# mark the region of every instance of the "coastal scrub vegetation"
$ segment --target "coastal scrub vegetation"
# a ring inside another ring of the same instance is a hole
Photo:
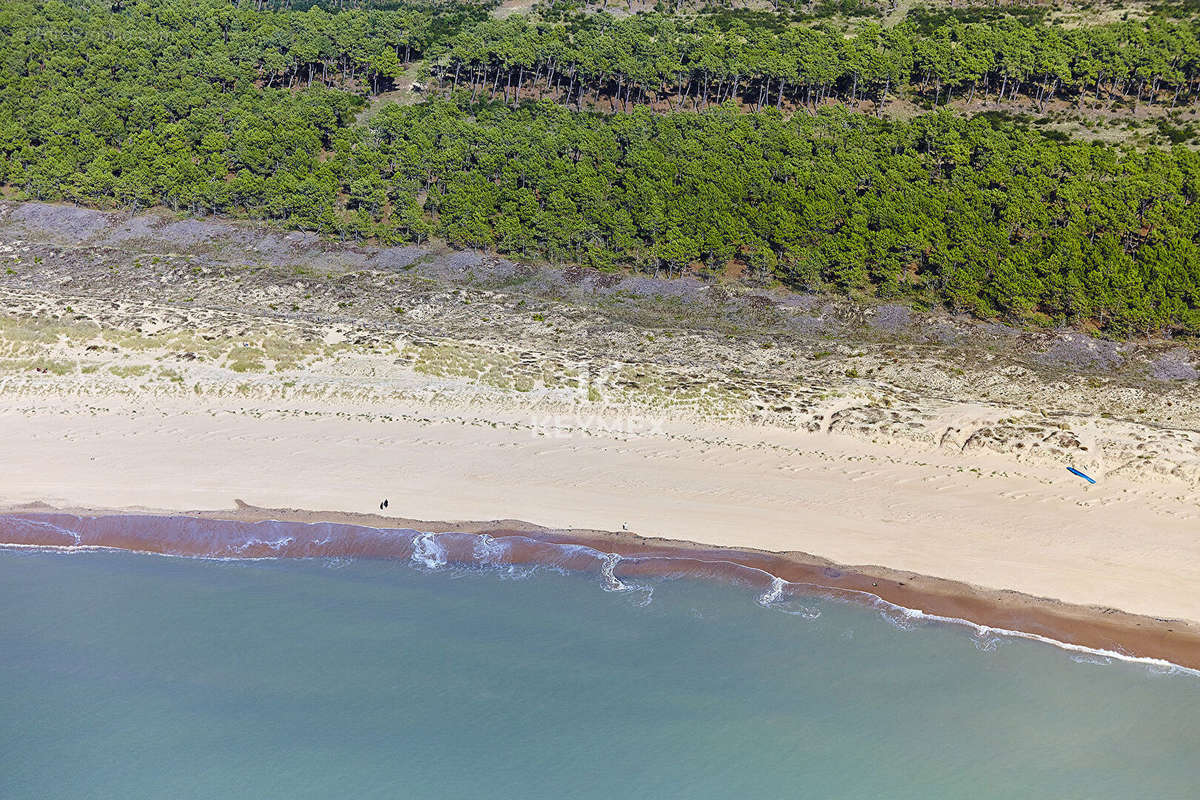
[[[664,272],[736,270],[791,286],[897,298],[1036,323],[1088,322],[1117,335],[1164,330],[1200,331],[1200,163],[1187,122],[1159,120],[1168,147],[1093,142],[1022,123],[1010,110],[1164,114],[1200,103],[1200,39],[1196,22],[1185,12],[1069,28],[1014,14],[991,22],[927,15],[888,26],[872,21],[780,21],[775,29],[747,24],[747,15],[651,13],[621,17],[580,11],[494,19],[487,4],[387,3],[383,9],[279,9],[225,0],[143,0],[132,2],[14,0],[0,8],[0,180],[12,196],[138,208],[158,204],[189,212],[245,215],[350,238],[421,242],[434,235],[454,244],[596,267]],[[915,111],[888,114],[899,98]],[[395,93],[406,102],[374,104]]]

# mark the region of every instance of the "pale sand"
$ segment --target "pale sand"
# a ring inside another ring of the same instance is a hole
[[[0,506],[42,501],[61,507],[175,511],[232,507],[235,497],[262,506],[373,512],[388,497],[389,512],[406,518],[452,520],[515,518],[554,528],[629,529],[645,535],[772,551],[804,551],[842,564],[877,565],[1085,605],[1113,607],[1150,616],[1200,621],[1200,507],[1179,488],[1111,479],[1091,487],[1056,464],[1017,463],[1003,455],[938,451],[903,443],[875,444],[844,436],[738,424],[674,423],[630,436],[570,429],[540,437],[529,423],[545,421],[525,410],[423,404],[382,409],[276,403],[239,409],[237,401],[208,398],[105,398],[101,410],[85,397],[0,395]]]

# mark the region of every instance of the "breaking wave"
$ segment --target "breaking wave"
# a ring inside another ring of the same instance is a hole
[[[524,531],[498,531],[480,534],[457,532],[436,533],[345,524],[268,521],[248,522],[180,516],[129,515],[85,516],[60,513],[0,514],[0,547],[71,552],[112,549],[176,556],[215,559],[312,558],[334,569],[356,558],[405,559],[421,570],[486,570],[505,578],[523,578],[542,568],[565,573],[597,573],[604,591],[629,594],[639,606],[651,604],[655,586],[638,579],[713,579],[751,588],[761,607],[810,620],[820,617],[820,610],[804,604],[803,600],[850,602],[875,608],[884,620],[904,631],[929,622],[952,623],[973,629],[975,647],[988,653],[1004,638],[1024,638],[1067,649],[1076,661],[1098,665],[1120,661],[1144,664],[1156,674],[1186,673],[1200,675],[1200,671],[1159,659],[1072,644],[1035,633],[983,625],[962,618],[932,614],[888,602],[870,591],[783,579],[762,568],[719,557],[701,557],[684,550],[674,553],[620,554],[569,541],[554,532],[534,535]],[[842,573],[827,567],[828,578],[837,579]]]

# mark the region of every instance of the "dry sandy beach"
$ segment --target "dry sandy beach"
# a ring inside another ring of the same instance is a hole
[[[1179,639],[1165,650],[1181,663],[1200,653],[1200,627],[1182,620],[1200,619],[1200,550],[1193,507],[1148,486],[1116,480],[1090,487],[1058,469],[1015,469],[998,456],[975,458],[966,470],[961,459],[823,434],[746,427],[706,428],[674,425],[633,436],[581,430],[547,432],[512,413],[477,416],[481,410],[405,409],[385,420],[333,411],[231,413],[196,403],[99,411],[49,403],[34,411],[5,408],[5,435],[0,446],[0,501],[11,507],[36,500],[67,508],[178,510],[230,508],[238,497],[262,506],[374,513],[383,497],[403,517],[427,520],[489,520],[499,515],[557,529],[631,530],[642,535],[737,548],[810,553],[843,565],[886,565],[900,577],[933,576],[1087,606],[1108,607],[1156,618]],[[927,598],[899,598],[894,590],[889,599],[933,611]],[[975,621],[996,623],[977,605],[962,612]],[[305,514],[301,519],[342,519],[341,513]],[[1123,646],[1144,656],[1146,648],[1125,637]],[[1154,624],[1150,619],[1122,622],[1134,628]]]
[[[232,509],[236,497],[261,508],[326,509],[323,517],[388,512],[410,520],[518,520],[555,530],[592,529],[760,551],[812,553],[795,564],[880,565],[862,574],[910,584],[926,575],[967,585],[887,598],[919,606],[955,594],[955,608],[984,622],[988,609],[1015,602],[1126,630],[1121,647],[1200,666],[1199,410],[1191,355],[1061,336],[997,333],[994,326],[949,336],[946,320],[908,321],[884,330],[825,307],[787,306],[788,298],[679,301],[665,319],[548,289],[481,283],[478,276],[438,277],[358,263],[325,273],[255,263],[206,240],[168,258],[154,228],[174,223],[81,211],[87,224],[70,247],[26,219],[1,231],[20,257],[0,282],[0,507],[40,503],[71,509],[183,511]],[[1091,486],[1067,471],[1074,464],[1101,479]],[[137,228],[136,242],[113,237],[121,225]]]

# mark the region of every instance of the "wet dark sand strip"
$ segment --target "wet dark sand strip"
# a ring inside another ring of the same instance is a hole
[[[515,520],[432,522],[371,515],[252,507],[239,501],[236,510],[177,513],[169,516],[107,511],[63,511],[39,505],[13,509],[0,518],[0,543],[52,547],[93,546],[190,556],[233,557],[413,557],[415,533],[485,534],[503,544],[500,564],[551,564],[571,569],[602,571],[603,565],[594,553],[565,551],[560,545],[578,545],[623,557],[616,569],[617,578],[669,575],[732,580],[768,590],[773,576],[788,581],[790,594],[843,597],[869,603],[874,599],[935,616],[964,620],[987,627],[1036,635],[1073,645],[1163,661],[1200,670],[1200,623],[1133,615],[1114,609],[1074,605],[1014,592],[979,588],[965,583],[873,566],[841,566],[799,551],[782,553],[717,547],[684,541],[648,538],[629,532],[548,529]],[[451,563],[478,563],[479,536],[438,537],[439,556]],[[208,520],[234,524],[213,525]]]

